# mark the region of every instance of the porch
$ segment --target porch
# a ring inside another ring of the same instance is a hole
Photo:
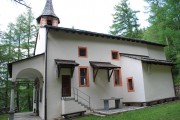
[[[112,108],[108,110],[102,109],[94,110],[94,112],[92,114],[99,116],[103,116],[115,114],[126,112],[140,109],[147,107],[145,106],[140,107],[142,106],[127,106],[123,105],[122,107],[118,109]]]
[[[14,118],[14,120],[43,120],[38,116],[36,116],[36,114],[32,112],[24,112],[22,113],[15,113]]]

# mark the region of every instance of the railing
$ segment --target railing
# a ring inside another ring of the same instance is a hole
[[[73,88],[73,93],[75,100],[79,101],[77,102],[82,102],[87,105],[88,105],[89,109],[90,107],[90,96],[76,88]],[[86,103],[84,103],[84,102],[85,102]]]
[[[75,101],[80,103],[84,105],[88,105],[86,106],[90,108],[90,96],[85,93],[74,87],[71,88],[65,87],[63,88],[62,89],[62,99],[66,100],[69,99],[73,98]]]

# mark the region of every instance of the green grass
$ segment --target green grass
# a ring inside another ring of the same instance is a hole
[[[148,107],[143,109],[132,111],[127,112],[113,115],[108,116],[104,117],[101,117],[92,115],[84,117],[83,117],[77,120],[180,120],[180,102],[173,102],[171,103],[167,103],[159,105],[154,106],[152,107]]]
[[[4,115],[0,115],[0,120],[8,120],[8,114],[2,114]]]
[[[113,115],[108,116],[104,117],[100,117],[92,115],[84,117],[83,117],[77,120],[180,120],[180,102],[171,102],[173,103],[168,103],[154,106],[152,107],[148,107],[143,109],[132,111],[127,112]],[[7,120],[8,118],[8,114],[3,114],[5,115],[0,115],[0,120]]]

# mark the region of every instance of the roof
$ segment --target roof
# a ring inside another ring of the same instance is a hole
[[[26,58],[19,60],[14,61],[8,64],[11,64],[23,61],[31,59],[45,54],[46,53],[43,53],[39,54]]]
[[[135,59],[140,60],[145,63],[153,64],[166,65],[176,65],[174,63],[168,60],[162,60],[151,58],[148,56],[139,55],[135,55],[129,54],[121,53],[121,55],[127,57]]]
[[[12,63],[8,63],[8,71],[10,75],[10,79],[12,76],[12,64],[15,63],[27,60],[35,58],[39,56],[44,55],[44,53],[40,54],[33,56],[23,59],[11,62]]]
[[[68,33],[81,34],[89,36],[101,37],[104,38],[104,37],[110,39],[114,39],[124,41],[134,42],[139,43],[151,45],[164,47],[167,46],[159,43],[157,43],[144,40],[137,39],[133,38],[124,37],[122,36],[118,36],[107,34],[94,32],[88,31],[83,30],[75,29],[68,28],[58,27],[48,25],[44,26],[49,29],[53,29],[59,31],[64,31]]]
[[[90,61],[90,65],[94,68],[104,69],[108,69],[121,68],[118,66],[114,65],[109,62],[102,62]]]
[[[66,67],[64,68],[70,67],[74,67],[80,65],[73,60],[67,60],[55,59],[55,63],[61,67]]]
[[[43,16],[49,16],[54,17],[58,19],[58,23],[60,23],[60,20],[59,19],[54,12],[53,5],[52,4],[52,0],[47,0],[43,11],[41,15],[35,20],[39,21],[37,22],[40,23],[40,18]]]

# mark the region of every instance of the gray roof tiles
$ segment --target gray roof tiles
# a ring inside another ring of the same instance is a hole
[[[54,17],[58,19],[58,23],[60,23],[59,19],[54,12],[52,1],[53,0],[47,0],[43,11],[41,15],[37,18],[38,24],[40,22],[40,18],[43,16],[49,16]]]
[[[55,63],[58,65],[66,67],[70,66],[68,67],[74,67],[80,65],[73,60],[65,60],[59,59],[55,59]]]
[[[145,63],[153,64],[166,65],[174,65],[174,63],[168,60],[161,60],[153,58],[148,57],[150,56],[135,55],[122,53],[121,55],[127,57],[134,59],[140,60]]]
[[[68,33],[72,33],[77,34],[75,33],[82,34],[92,36],[99,37],[103,37],[104,39],[104,37],[109,39],[113,39],[125,41],[126,41],[139,43],[152,45],[164,47],[167,46],[159,43],[157,43],[148,41],[139,39],[125,37],[121,36],[117,36],[109,34],[100,33],[83,30],[75,29],[68,28],[58,27],[48,25],[44,26],[50,29],[53,29],[59,31],[64,31]]]
[[[95,68],[105,69],[109,69],[120,68],[119,66],[114,65],[109,62],[100,62],[94,61],[90,61],[91,66],[93,66]]]

